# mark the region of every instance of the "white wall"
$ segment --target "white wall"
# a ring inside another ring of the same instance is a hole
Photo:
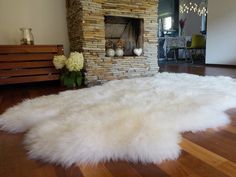
[[[19,44],[20,38],[20,32],[19,28],[24,27],[31,27],[35,40],[35,44],[63,44],[67,54],[69,50],[69,45],[67,29],[66,18],[66,11],[65,0],[0,0],[0,45],[10,45]]]
[[[187,19],[185,25],[183,32],[183,35],[187,36],[191,36],[195,34],[200,34],[201,28],[201,17],[195,13],[191,12],[187,14],[186,13],[182,14],[180,12],[179,17],[179,19],[185,19],[185,18]],[[198,5],[201,1],[202,0],[180,0],[180,4],[186,3],[189,4],[189,2],[194,2],[192,3],[196,2]]]
[[[236,25],[235,21],[236,17],[236,11],[235,9],[236,5],[236,1],[234,0],[208,0],[208,24],[207,35],[206,58],[206,64],[211,64],[236,65]]]

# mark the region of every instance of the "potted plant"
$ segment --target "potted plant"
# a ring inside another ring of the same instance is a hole
[[[83,54],[78,52],[72,52],[69,57],[68,60],[64,55],[54,56],[53,63],[56,69],[61,70],[61,75],[60,77],[61,83],[69,88],[74,88],[78,87],[82,85],[83,76],[82,73],[84,58],[83,59]]]

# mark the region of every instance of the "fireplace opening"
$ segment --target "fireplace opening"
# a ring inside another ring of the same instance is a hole
[[[105,16],[105,28],[106,50],[107,56],[111,57],[112,56],[139,56],[142,54],[143,48],[143,36],[144,30],[143,23],[143,19],[133,18],[124,17],[110,16]]]

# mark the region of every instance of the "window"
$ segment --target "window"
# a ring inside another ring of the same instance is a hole
[[[163,30],[168,30],[172,29],[172,17],[167,17],[163,18]]]

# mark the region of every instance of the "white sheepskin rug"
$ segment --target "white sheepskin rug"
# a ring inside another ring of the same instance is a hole
[[[75,163],[82,164],[95,164],[106,161],[119,159],[136,162],[150,163],[148,162],[158,163],[168,159],[176,159],[180,153],[180,148],[178,144],[180,142],[181,132],[188,131],[200,131],[209,128],[216,128],[227,124],[231,121],[224,111],[230,108],[236,107],[236,81],[228,77],[203,77],[195,75],[163,73],[150,77],[111,81],[101,86],[78,90],[61,92],[60,94],[40,97],[35,99],[27,100],[9,109],[0,116],[0,124],[1,130],[12,132],[14,133],[27,131],[24,142],[31,158],[64,165],[69,166]]]

